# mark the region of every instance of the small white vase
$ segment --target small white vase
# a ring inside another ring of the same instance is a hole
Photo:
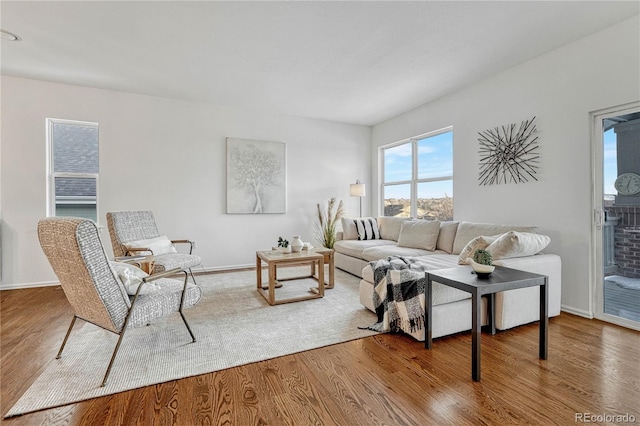
[[[495,270],[495,266],[491,265],[488,265],[480,264],[476,262],[471,258],[467,258],[467,263],[471,265],[474,272],[479,276],[477,277],[482,277],[486,278],[487,277]]]
[[[292,241],[290,245],[291,249],[292,252],[296,253],[301,251],[303,247],[304,244],[301,240],[299,235],[294,235]]]
[[[283,253],[291,253],[291,245],[290,245],[286,247],[280,247],[280,251]]]

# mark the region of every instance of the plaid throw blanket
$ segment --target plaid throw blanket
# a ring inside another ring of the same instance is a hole
[[[374,304],[378,318],[376,324],[368,327],[369,329],[381,332],[397,332],[404,331],[410,333],[424,329],[424,291],[426,283],[425,276],[426,266],[413,258],[409,258],[398,256],[391,256],[386,259],[370,262],[374,275]]]

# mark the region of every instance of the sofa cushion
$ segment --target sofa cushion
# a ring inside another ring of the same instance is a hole
[[[380,237],[381,239],[398,241],[402,223],[411,220],[410,218],[400,217],[390,217],[382,216],[378,218],[378,224],[380,231]]]
[[[423,264],[428,265],[428,270],[432,270],[445,269],[456,267],[458,258],[456,255],[447,254],[443,252],[436,251],[435,253],[430,253],[429,255],[423,256],[416,258]]]
[[[365,248],[362,252],[362,258],[367,261],[374,261],[386,258],[390,256],[398,256],[409,257],[424,256],[435,252],[417,248],[401,247],[395,245],[386,245],[382,246],[377,246]]]
[[[397,245],[400,247],[405,247],[421,249],[429,251],[435,250],[440,228],[440,221],[412,220],[414,221],[407,221],[402,223]]]
[[[371,247],[386,246],[396,247],[396,242],[391,240],[357,240],[350,239],[352,240],[343,240],[337,241],[334,245],[334,250],[339,253],[350,256],[363,259],[363,250]]]
[[[537,228],[533,226],[516,226],[495,224],[468,222],[460,222],[458,226],[454,241],[452,253],[455,254],[460,254],[463,248],[474,238],[480,236],[489,236],[502,234],[512,230],[520,232],[536,233]]]
[[[486,249],[492,256],[493,260],[531,256],[536,254],[543,250],[550,242],[550,237],[545,235],[513,231],[509,231],[499,237],[489,245]]]
[[[440,224],[440,228],[436,245],[436,249],[441,250],[447,253],[452,253],[454,241],[459,222],[455,221],[441,221]]]
[[[478,236],[473,239],[463,248],[458,257],[458,264],[463,265],[467,264],[467,258],[472,258],[476,250],[481,249],[485,249],[492,243],[497,240],[499,236]]]

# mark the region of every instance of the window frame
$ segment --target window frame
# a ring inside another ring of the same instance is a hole
[[[418,145],[419,141],[446,133],[451,133],[452,139],[452,164],[454,160],[453,155],[453,125],[405,139],[379,147],[379,157],[381,161],[381,167],[379,191],[379,196],[380,202],[379,207],[383,217],[384,216],[385,198],[384,196],[386,187],[409,184],[410,190],[410,203],[411,217],[416,218],[418,206],[418,184],[425,183],[451,180],[452,184],[454,180],[453,167],[451,175],[423,178],[418,178],[419,149]],[[411,143],[411,160],[412,166],[411,179],[407,180],[385,182],[385,150]],[[453,192],[450,196],[453,198]]]
[[[99,202],[98,198],[99,190],[99,173],[92,173],[58,172],[54,172],[54,150],[53,129],[56,124],[61,124],[76,125],[96,128],[98,132],[98,147],[99,145],[99,123],[95,122],[53,118],[46,118],[46,172],[47,176],[46,183],[46,217],[57,217],[56,212],[56,201],[55,184],[56,178],[67,178],[90,179],[95,180],[96,193],[95,202],[84,202],[80,201],[73,204],[95,204],[96,220],[96,225],[99,220]],[[98,151],[98,163],[99,161],[99,149]]]

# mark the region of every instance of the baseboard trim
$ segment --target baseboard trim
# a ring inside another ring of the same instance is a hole
[[[45,282],[22,283],[8,284],[4,284],[0,287],[0,291],[5,290],[11,290],[42,287],[54,286],[59,285],[59,281],[43,281]]]
[[[561,305],[561,311],[565,312],[579,316],[590,319],[594,318],[593,314],[587,311],[569,306],[565,305]]]
[[[246,264],[225,266],[201,268],[192,268],[192,272],[196,275],[202,275],[211,273],[240,271],[250,269],[255,269],[255,263],[251,264]]]
[[[235,265],[218,267],[200,268],[193,268],[193,272],[195,276],[217,273],[233,272],[247,270],[255,269],[255,264],[246,264],[242,265]],[[0,291],[5,290],[11,290],[32,288],[52,286],[60,285],[59,281],[46,281],[42,282],[23,283],[7,284],[0,285]]]

